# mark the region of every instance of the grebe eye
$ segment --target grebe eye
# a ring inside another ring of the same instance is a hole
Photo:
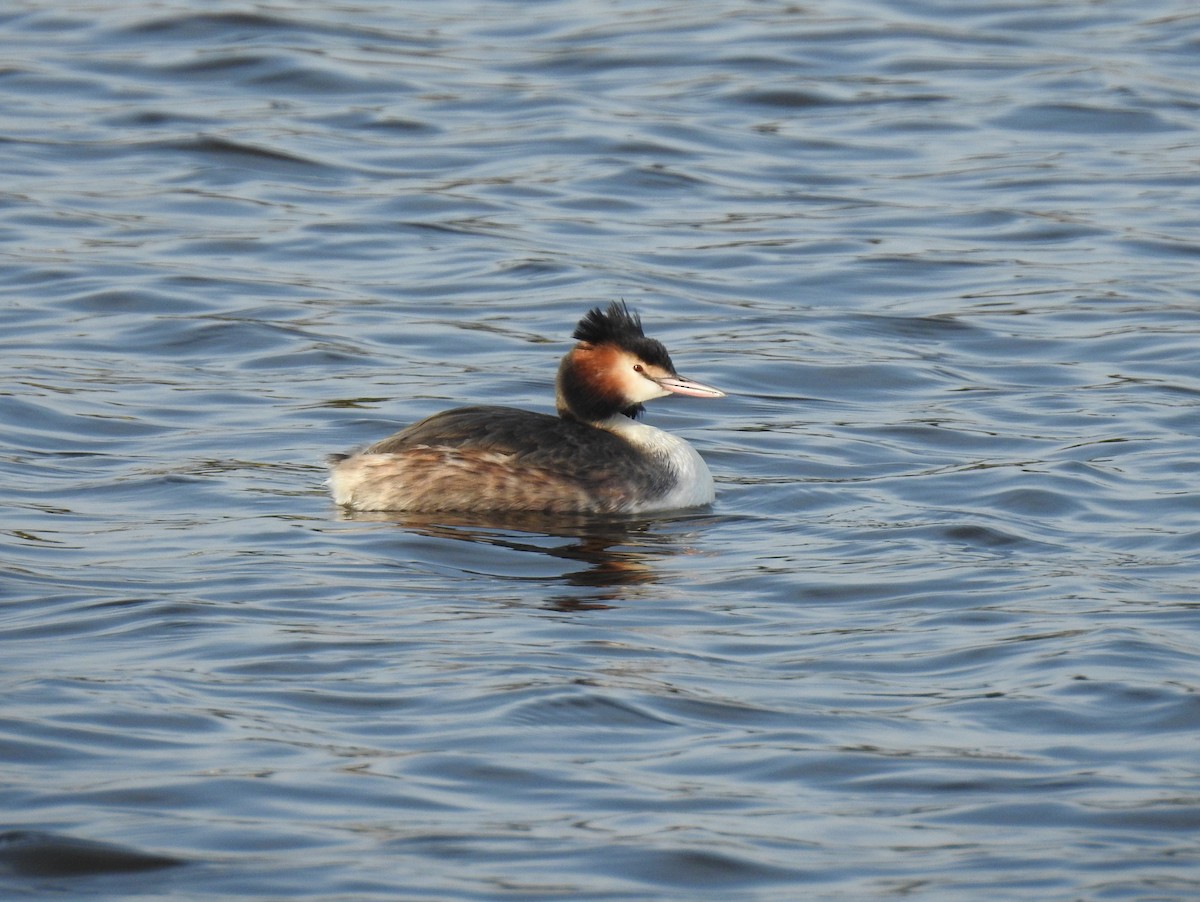
[[[645,368],[640,364],[635,364],[633,367],[634,371],[639,373],[643,373]]]

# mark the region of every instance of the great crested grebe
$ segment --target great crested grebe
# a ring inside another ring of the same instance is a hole
[[[710,504],[714,499],[713,480],[705,462],[686,441],[635,420],[646,401],[674,394],[711,398],[724,397],[720,390],[679,377],[663,344],[644,335],[640,318],[623,303],[612,302],[607,309],[593,308],[582,318],[572,335],[578,342],[562,359],[556,379],[557,416],[500,406],[470,406],[437,413],[355,454],[331,456],[331,488],[335,503],[358,511],[535,511],[559,513],[637,513],[678,509]]]

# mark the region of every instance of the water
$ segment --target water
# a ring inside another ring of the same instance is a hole
[[[66,7],[17,1],[3,12],[0,383],[3,562],[0,891],[9,898],[458,899],[1191,899],[1200,894],[1199,360],[1200,18],[1189,3],[686,3],[124,4],[95,0]],[[728,400],[656,402],[649,421],[688,437],[711,463],[720,496],[713,510],[612,523],[338,515],[324,494],[321,460],[451,404],[492,401],[547,410],[553,373],[573,324],[587,307],[623,296],[688,375],[730,391]]]

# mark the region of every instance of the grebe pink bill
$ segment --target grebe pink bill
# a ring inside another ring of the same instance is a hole
[[[332,456],[330,484],[335,503],[356,511],[467,512],[530,512],[592,514],[638,514],[709,505],[715,498],[712,476],[702,458],[686,441],[636,420],[647,401],[675,394],[706,398],[724,397],[721,391],[678,375],[663,344],[644,335],[640,318],[621,301],[604,308],[593,308],[581,319],[572,336],[578,342],[562,359],[556,379],[556,416],[501,406],[469,406],[432,415],[357,453]]]

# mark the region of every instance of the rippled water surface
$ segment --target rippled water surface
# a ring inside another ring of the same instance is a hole
[[[1200,17],[1193,2],[554,2],[550,3],[17,3],[0,15],[0,467],[4,488],[0,639],[0,891],[6,898],[601,899],[1195,899],[1200,893]],[[488,401],[549,410],[555,365],[587,307],[625,297],[688,375],[729,390],[724,401],[663,400],[649,421],[687,437],[711,463],[719,490],[713,509],[620,522],[342,516],[327,499],[322,460],[448,405]]]

